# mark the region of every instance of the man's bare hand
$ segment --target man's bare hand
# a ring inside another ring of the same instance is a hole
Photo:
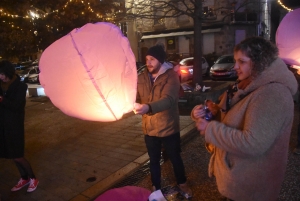
[[[134,108],[133,110],[135,114],[139,114],[142,115],[148,113],[149,109],[149,106],[146,104],[142,104],[136,103],[134,104]]]

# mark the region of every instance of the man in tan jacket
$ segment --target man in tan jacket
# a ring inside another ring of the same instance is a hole
[[[145,137],[145,141],[150,159],[150,168],[153,190],[157,190],[161,189],[161,172],[160,168],[161,148],[162,143],[172,163],[178,186],[185,194],[187,198],[191,197],[192,193],[186,183],[185,171],[182,159],[180,155],[181,150],[180,143],[179,115],[178,102],[178,98],[180,83],[177,75],[170,65],[168,65],[164,62],[166,54],[162,46],[157,45],[150,48],[149,49],[146,56],[146,62],[147,68],[143,73],[138,76],[137,97],[135,109],[135,113],[142,115],[142,126]]]

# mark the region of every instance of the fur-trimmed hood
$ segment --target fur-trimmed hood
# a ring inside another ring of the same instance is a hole
[[[212,154],[209,166],[209,175],[215,175],[219,192],[223,195],[233,200],[253,201],[260,200],[277,200],[284,177],[287,162],[290,134],[292,126],[294,114],[294,107],[293,96],[297,91],[298,84],[295,77],[280,58],[278,58],[249,84],[244,90],[240,89],[235,93],[231,101],[231,106],[229,111],[225,115],[221,122],[217,121],[212,121],[208,123],[205,132],[205,138],[206,142],[212,144]]]
[[[284,62],[279,58],[276,59],[276,60],[272,62],[270,66],[268,67],[251,82],[245,89],[246,90],[238,90],[237,95],[232,100],[231,105],[233,105],[237,102],[243,97],[262,86],[271,83],[279,83],[285,86],[290,92],[292,96],[296,94],[298,87],[297,80],[296,80],[294,75],[293,74],[288,68]]]

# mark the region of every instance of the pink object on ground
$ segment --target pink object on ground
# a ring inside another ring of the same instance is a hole
[[[299,38],[300,30],[300,8],[298,8],[288,13],[281,21],[276,33],[276,42],[277,46],[279,49],[279,57],[283,59],[287,64],[300,66],[300,36]]]
[[[44,88],[45,94],[51,99],[52,103],[67,115],[85,120],[98,121],[114,121],[120,119],[124,114],[132,111],[136,97],[137,75],[135,57],[131,49],[128,39],[124,36],[119,28],[111,23],[100,22],[93,24],[89,23],[80,28],[72,30],[70,33],[51,44],[43,53],[39,62],[41,71],[39,76],[41,84]]]
[[[112,189],[107,191],[94,200],[95,201],[147,201],[149,196],[152,193],[147,189],[143,188],[134,186],[124,186],[126,187]]]

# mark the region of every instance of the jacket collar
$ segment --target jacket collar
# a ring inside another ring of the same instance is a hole
[[[165,73],[168,69],[172,69],[173,67],[173,65],[171,63],[165,62],[161,65],[161,67],[155,79],[154,78],[154,83],[156,79],[161,75]],[[144,71],[145,75],[147,75],[149,78],[149,71],[147,69]]]
[[[160,70],[159,70],[158,74],[154,80],[154,83],[156,79],[161,75],[165,73],[168,69],[172,69],[173,67],[174,66],[170,63],[164,62],[161,66]]]

